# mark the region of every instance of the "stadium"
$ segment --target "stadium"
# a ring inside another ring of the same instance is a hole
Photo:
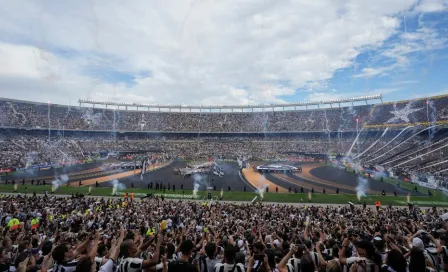
[[[148,1],[141,0],[121,1],[99,0],[82,1],[12,0],[1,2],[0,26],[0,272],[448,272],[448,0],[335,1],[331,0],[294,1],[186,0]]]
[[[360,201],[382,197],[403,204],[412,196],[437,203],[448,190],[446,176],[448,168],[446,134],[448,96],[439,96],[420,99],[383,103],[381,94],[363,97],[317,102],[242,106],[184,106],[129,104],[87,100],[79,100],[78,107],[5,99],[1,100],[2,153],[1,157],[2,189],[6,191],[24,192],[43,191],[58,193],[80,192],[104,195],[120,194],[126,191],[134,191],[143,195],[149,193],[161,193],[167,196],[205,198],[205,191],[214,191],[212,196],[232,200],[248,200],[255,196],[280,201],[302,201],[344,202],[348,199]]]

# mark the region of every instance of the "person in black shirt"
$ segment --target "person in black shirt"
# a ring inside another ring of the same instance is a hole
[[[193,252],[193,250],[195,246],[191,240],[184,240],[181,245],[179,249],[181,253],[182,254],[180,259],[176,261],[168,263],[168,271],[172,271],[193,272],[199,272],[199,262],[196,260],[192,261],[194,262],[193,264],[189,262],[191,256]]]
[[[10,270],[10,266],[11,266],[8,262],[8,258],[6,250],[2,248],[0,248],[0,272],[9,272]]]

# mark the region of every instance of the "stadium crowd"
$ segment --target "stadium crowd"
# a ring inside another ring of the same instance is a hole
[[[283,158],[297,154],[345,154],[350,148],[354,140],[354,136],[330,138],[324,134],[320,136],[308,136],[310,135],[275,137],[269,136],[263,137],[257,136],[235,137],[197,137],[193,136],[185,137],[175,136],[174,140],[170,137],[152,137],[148,138],[126,137],[116,137],[110,136],[106,137],[85,135],[81,137],[70,136],[50,138],[50,142],[47,136],[30,136],[18,134],[0,138],[0,167],[21,168],[35,164],[67,163],[71,161],[77,161],[84,160],[90,157],[98,157],[101,153],[106,154],[113,151],[120,152],[154,151],[172,154],[189,160],[202,159],[212,156],[222,159],[234,159],[239,155],[251,155],[254,159]],[[358,149],[363,150],[367,148],[378,138],[374,136],[360,139],[360,144],[353,147],[353,153]],[[372,151],[377,150],[387,140],[382,140]],[[404,144],[398,151],[410,145]]]
[[[0,126],[20,128],[49,128],[63,130],[99,130],[122,131],[197,132],[253,132],[330,131],[354,131],[364,126],[373,127],[403,126],[417,123],[421,124],[425,123],[436,124],[445,123],[448,119],[448,96],[440,96],[424,99],[369,105],[358,105],[347,107],[340,107],[292,111],[238,112],[227,112],[223,113],[211,112],[156,112],[79,107],[15,101],[0,100]]]
[[[50,271],[54,272],[95,271],[109,272],[168,271],[228,272],[258,271],[311,272],[319,271],[344,272],[373,272],[388,271],[405,272],[448,271],[448,226],[446,210],[433,208],[423,209],[415,206],[403,207],[383,207],[376,209],[360,206],[293,206],[255,203],[247,204],[186,202],[165,200],[161,198],[129,199],[98,199],[75,196],[68,198],[60,198],[53,196],[2,196],[0,207],[0,216],[3,229],[1,236],[0,271]]]
[[[432,97],[422,99],[412,100],[408,100],[378,104],[374,107],[370,115],[369,124],[374,127],[386,127],[390,125],[395,125],[398,123],[409,125],[414,124],[427,124],[434,125],[443,123],[445,125],[448,118],[448,107],[447,109],[448,98],[447,94],[442,96]]]
[[[359,129],[371,119],[370,113],[372,105],[361,105],[349,107],[320,109],[300,111],[251,112],[229,113],[196,113],[131,111],[77,107],[29,103],[25,102],[12,102],[4,100],[0,102],[0,125],[6,127],[48,128],[50,123],[51,128],[56,129],[130,131],[203,132],[268,132],[291,131],[353,131],[357,129],[357,121]],[[374,112],[379,115],[389,110],[388,106],[378,106]]]
[[[385,165],[400,173],[404,172],[419,176],[431,171],[437,179],[444,178],[448,175],[446,155],[448,151],[444,144],[444,135],[434,136],[436,128],[427,129],[429,140],[423,135],[404,142],[402,141],[418,130],[432,126],[444,124],[448,117],[448,111],[445,106],[448,102],[448,95],[424,99],[338,108],[315,109],[296,111],[211,113],[157,112],[87,108],[14,101],[0,100],[0,126],[2,130],[0,138],[0,169],[22,168],[38,164],[63,164],[88,160],[111,151],[151,151],[162,152],[192,160],[202,159],[212,156],[223,159],[233,159],[241,155],[249,155],[255,159],[274,159],[303,154],[352,155],[361,165],[368,166]],[[421,125],[410,129],[398,137],[398,130],[383,133],[387,127],[404,126],[416,123]],[[46,130],[49,126],[53,130],[50,137],[44,136],[42,132],[39,136],[32,136],[20,129],[30,129],[34,131]],[[298,132],[303,132],[279,136],[273,135],[279,132]],[[214,137],[200,134],[223,132]],[[102,137],[90,131],[102,130]],[[147,134],[142,132],[166,132],[163,134]],[[361,134],[355,145],[356,130]],[[201,133],[187,135],[175,132]],[[259,133],[245,136],[240,135],[251,132]],[[377,131],[368,129],[382,127]]]

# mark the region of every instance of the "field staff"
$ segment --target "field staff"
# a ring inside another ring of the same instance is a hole
[[[376,210],[379,211],[379,210],[381,206],[381,203],[378,199],[375,203]]]

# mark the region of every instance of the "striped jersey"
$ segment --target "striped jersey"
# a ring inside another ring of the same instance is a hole
[[[52,272],[72,272],[76,271],[76,267],[78,263],[77,259],[69,262],[64,261],[62,264],[55,264],[55,265],[52,270]]]
[[[127,258],[123,258],[117,268],[117,272],[137,272],[141,271],[143,263],[144,260],[142,259],[129,257]]]
[[[293,271],[295,272],[299,272],[301,271],[300,266],[300,259],[294,257],[288,260],[288,264],[289,264],[293,267]]]

